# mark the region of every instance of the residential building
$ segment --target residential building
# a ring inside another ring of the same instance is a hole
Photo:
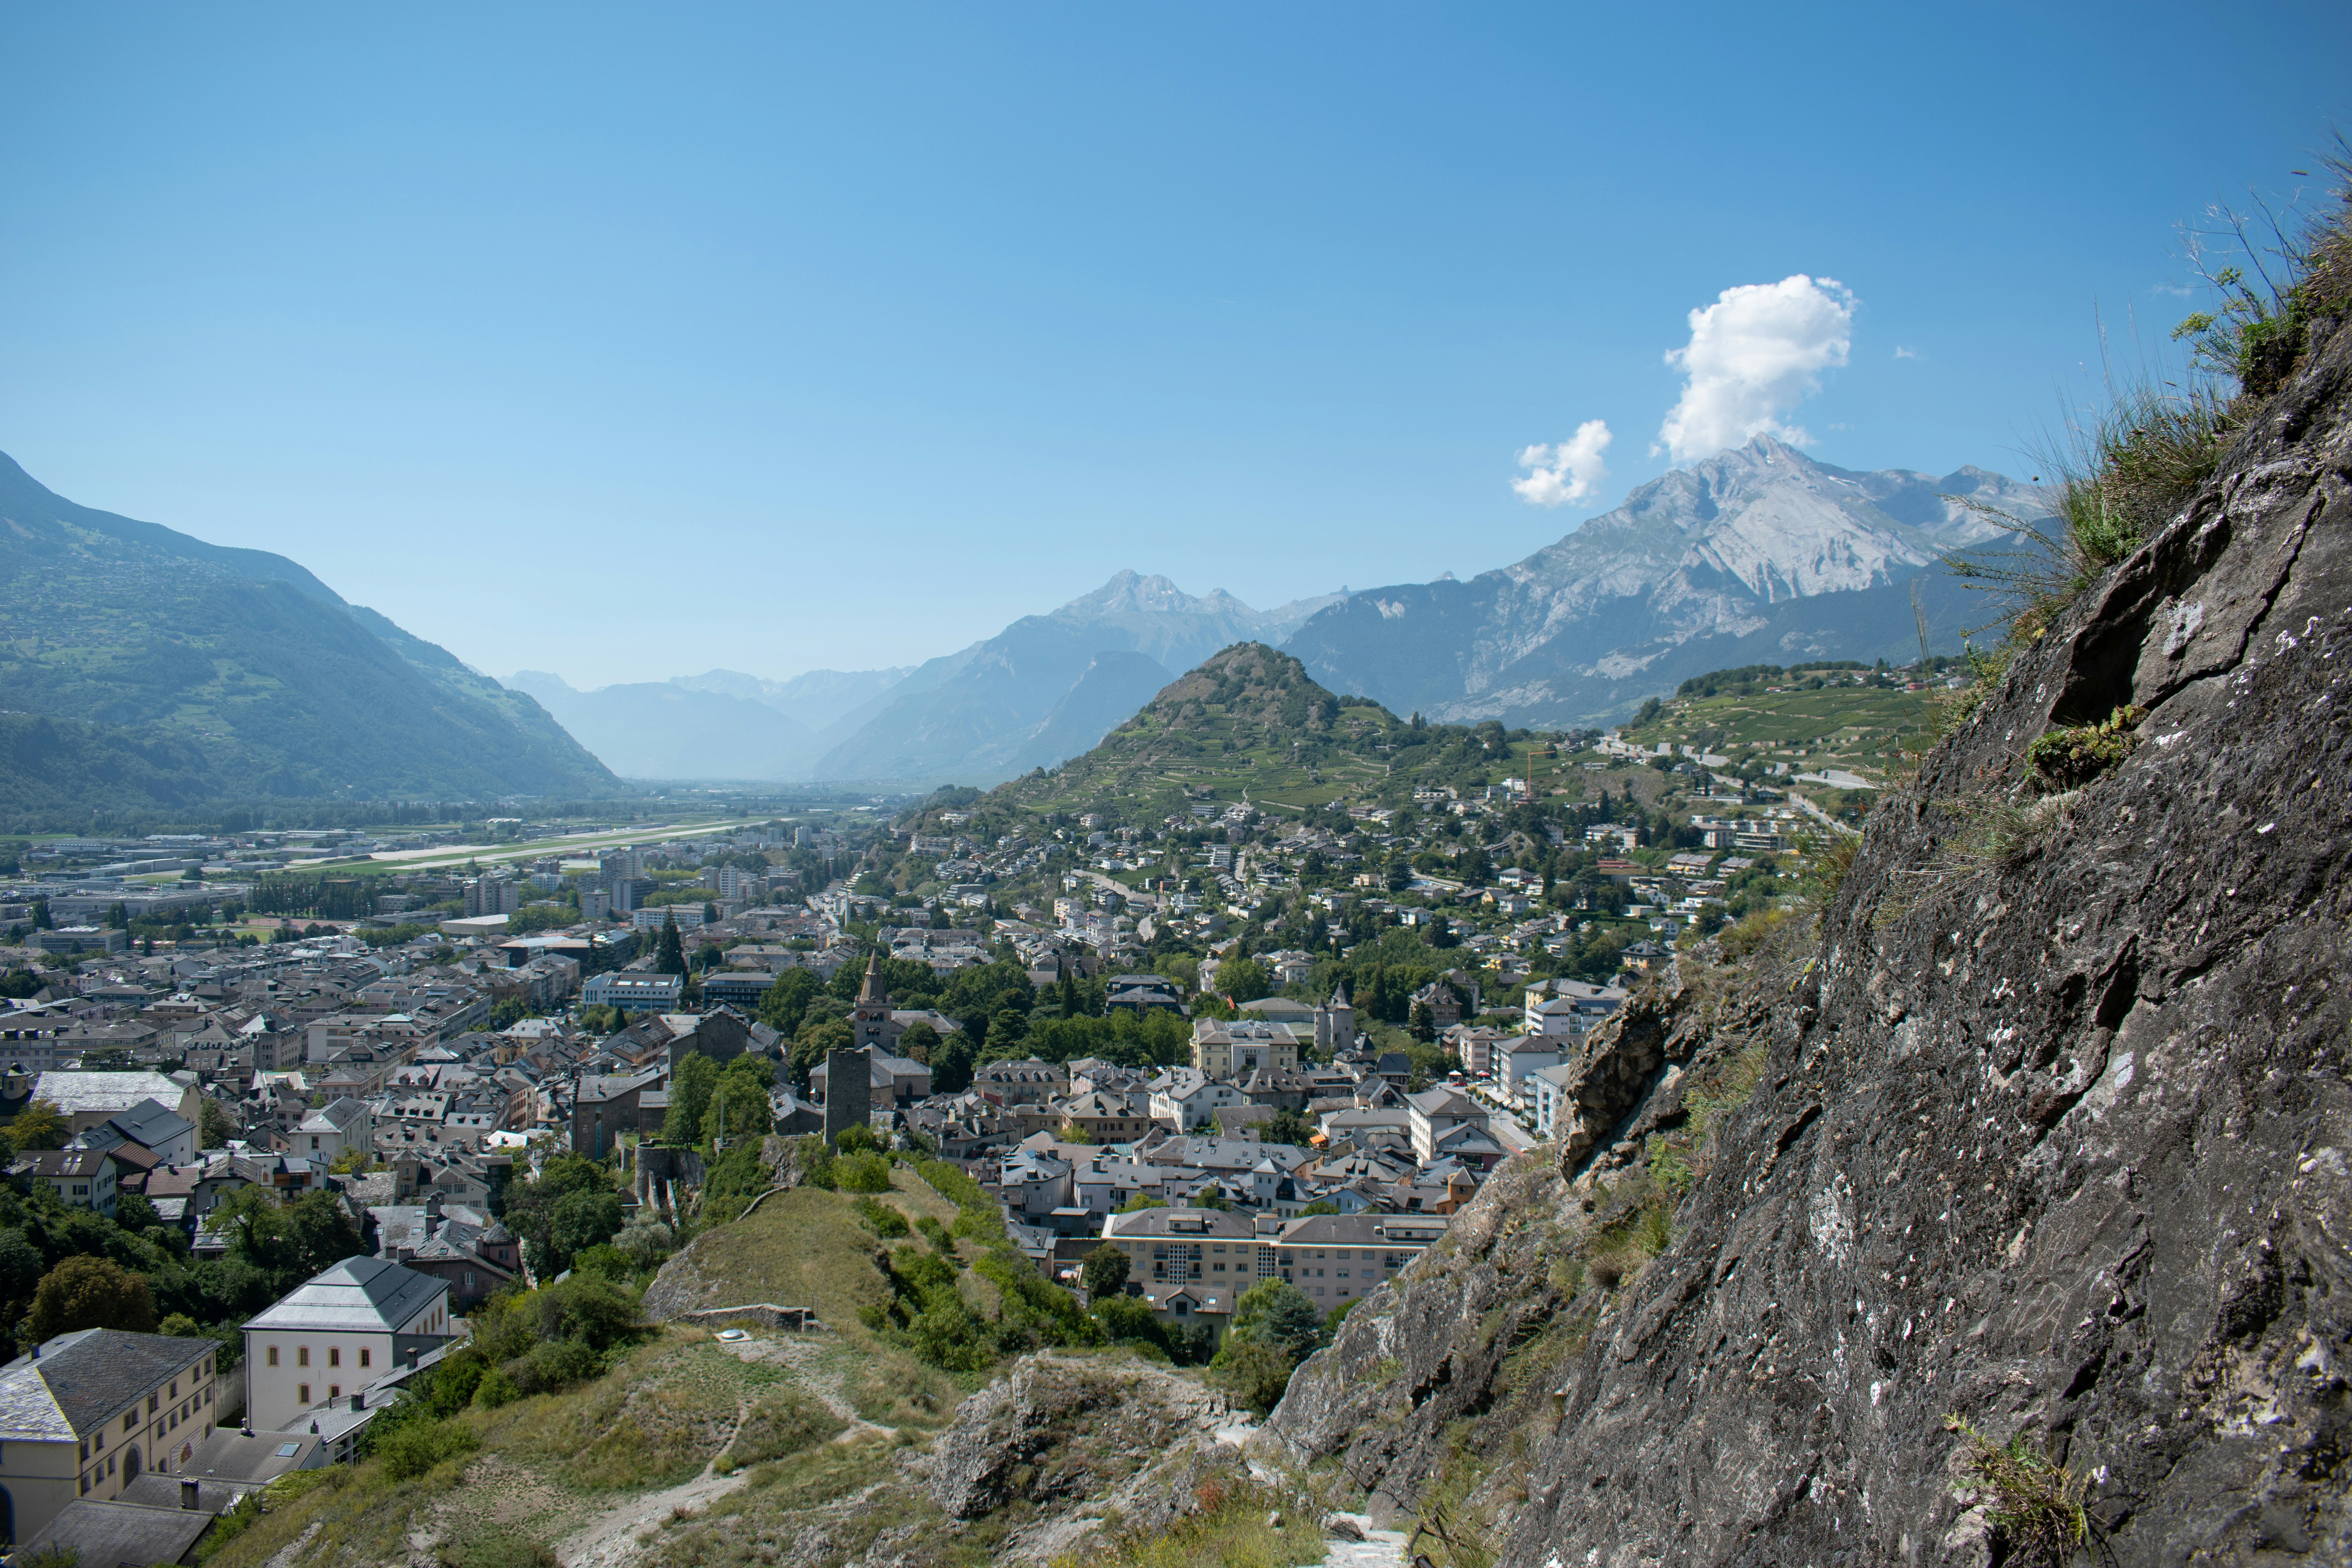
[[[1033,1058],[984,1064],[975,1070],[971,1088],[991,1104],[1004,1106],[1038,1103],[1067,1094],[1069,1079],[1063,1067]]]
[[[1154,1124],[1149,1097],[1123,1090],[1107,1089],[1075,1096],[1061,1104],[1062,1127],[1082,1132],[1087,1140],[1098,1144],[1128,1142],[1150,1131]]]
[[[1209,1130],[1213,1126],[1216,1110],[1250,1103],[1241,1086],[1213,1077],[1197,1068],[1175,1068],[1165,1070],[1150,1081],[1149,1108],[1150,1119],[1178,1134]]]
[[[703,977],[701,992],[705,1003],[713,1005],[723,1004],[755,1010],[776,982],[776,975],[760,971],[737,970],[727,972],[713,972]]]
[[[144,1170],[158,1163],[179,1164],[194,1160],[197,1147],[197,1125],[160,1101],[149,1099],[80,1134],[75,1141],[80,1147],[120,1152],[125,1163]]]
[[[380,1258],[356,1257],[344,1259],[303,1284],[243,1326],[247,1420],[258,1429],[283,1429],[310,1409],[374,1382],[396,1364],[446,1342],[451,1333],[448,1282]]]
[[[373,1152],[373,1118],[365,1101],[349,1096],[339,1098],[306,1116],[288,1137],[291,1152],[326,1165],[332,1165],[347,1150],[355,1147]]]
[[[1465,1125],[1483,1132],[1487,1126],[1487,1112],[1467,1096],[1449,1088],[1439,1087],[1407,1098],[1408,1121],[1414,1155],[1423,1165],[1441,1158],[1441,1147],[1447,1133]]]
[[[1525,1029],[1528,1034],[1563,1037],[1579,1037],[1622,1007],[1628,994],[1622,986],[1599,984],[1562,978],[1538,982],[1528,988],[1524,997]]]
[[[1441,978],[1413,993],[1409,1000],[1417,1008],[1425,1010],[1428,1023],[1434,1029],[1441,1032],[1454,1028],[1463,1022],[1463,999],[1449,983]]]
[[[1129,1278],[1152,1303],[1156,1316],[1177,1321],[1207,1321],[1219,1334],[1230,1315],[1233,1300],[1258,1280],[1255,1224],[1248,1215],[1210,1209],[1157,1208],[1105,1216],[1103,1241],[1122,1250],[1129,1259]]]
[[[1260,1249],[1259,1269],[1264,1276],[1290,1281],[1327,1310],[1367,1295],[1393,1279],[1446,1231],[1446,1217],[1365,1213],[1357,1215],[1305,1216],[1285,1222]]]
[[[27,1542],[69,1503],[81,1499],[112,1500],[146,1470],[175,1471],[214,1429],[217,1344],[208,1340],[93,1328],[57,1336],[0,1368],[0,1540]]]
[[[572,1107],[571,1146],[573,1152],[598,1160],[619,1144],[624,1132],[642,1137],[658,1135],[667,1115],[666,1073],[658,1068],[626,1076],[590,1075],[580,1079]],[[646,1104],[649,1096],[659,1100],[658,1106]]]
[[[1537,1133],[1547,1138],[1557,1137],[1568,1130],[1559,1119],[1564,1110],[1570,1109],[1574,1079],[1580,1075],[1577,1064],[1563,1062],[1538,1069],[1526,1077],[1521,1095],[1530,1101]]]
[[[88,1148],[31,1152],[20,1156],[8,1167],[8,1173],[27,1183],[47,1185],[67,1207],[87,1209],[112,1219],[117,1210],[119,1175],[115,1159],[106,1152]]]
[[[128,933],[126,930],[84,925],[73,925],[30,932],[29,944],[45,952],[69,954],[95,953],[107,954],[124,952],[128,948]]]
[[[1465,1071],[1473,1076],[1491,1074],[1495,1069],[1495,1053],[1497,1047],[1510,1037],[1498,1029],[1488,1026],[1457,1026],[1444,1033],[1444,1043],[1463,1063]]]
[[[1120,974],[1110,977],[1107,984],[1107,1007],[1129,1009],[1140,1014],[1157,1011],[1184,1012],[1182,998],[1175,982],[1158,974]]]
[[[1232,1079],[1265,1068],[1295,1071],[1299,1064],[1297,1037],[1288,1025],[1236,1018],[1232,1020],[1201,1019],[1194,1024],[1191,1068],[1211,1079]]]
[[[1526,1035],[1508,1038],[1496,1052],[1495,1088],[1507,1100],[1516,1100],[1523,1094],[1522,1080],[1533,1072],[1560,1063],[1569,1053],[1570,1041],[1555,1036]]]

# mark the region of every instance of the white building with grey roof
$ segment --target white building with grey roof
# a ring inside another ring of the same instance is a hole
[[[193,1083],[184,1085],[164,1075],[148,1070],[102,1071],[80,1070],[52,1070],[40,1073],[35,1079],[30,1100],[52,1102],[68,1122],[73,1134],[79,1135],[136,1108],[151,1098],[193,1124],[196,1122],[201,1096]]]
[[[452,1334],[448,1282],[378,1258],[352,1257],[317,1275],[244,1325],[247,1412],[255,1429],[286,1430],[307,1413],[374,1382],[400,1363],[437,1347]]]
[[[212,1340],[92,1329],[57,1336],[0,1368],[0,1539],[27,1542],[71,1501],[85,1498],[110,1501],[146,1470],[174,1472],[213,1432],[217,1346]]]

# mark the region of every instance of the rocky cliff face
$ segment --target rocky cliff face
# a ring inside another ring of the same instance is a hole
[[[1336,1457],[1373,1498],[1508,1564],[1995,1563],[2025,1557],[2006,1498],[1972,1479],[1955,1414],[1996,1444],[2018,1436],[2078,1477],[2102,1562],[2347,1560],[2347,1453],[2352,1449],[2352,1098],[2345,1080],[2352,915],[2352,333],[2336,332],[2236,442],[2215,479],[2147,545],[2090,588],[1873,819],[1843,884],[1806,939],[1712,963],[1698,956],[1589,1053],[1578,1138],[1504,1168],[1442,1251],[1350,1316],[1335,1347],[1303,1368],[1270,1427],[1300,1458]],[[2065,795],[2028,789],[2026,747],[2051,730],[2105,721],[2125,707],[2145,714],[2107,737],[2105,771]]]

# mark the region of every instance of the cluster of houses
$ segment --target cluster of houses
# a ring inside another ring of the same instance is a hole
[[[464,1332],[446,1280],[388,1258],[359,1255],[336,1263],[245,1323],[236,1366],[226,1368],[219,1340],[91,1328],[58,1335],[0,1367],[0,1539],[34,1552],[55,1547],[87,1563],[185,1563],[216,1516],[282,1475],[351,1458],[356,1437],[374,1413],[399,1398],[407,1381],[432,1368]]]

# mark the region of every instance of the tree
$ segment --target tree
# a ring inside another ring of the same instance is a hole
[[[671,1078],[670,1103],[663,1124],[663,1142],[683,1146],[700,1142],[704,1123],[721,1074],[717,1061],[700,1051],[689,1052],[680,1062]]]
[[[120,1228],[135,1234],[163,1224],[162,1215],[143,1194],[131,1194],[119,1196],[114,1219]]]
[[[153,1332],[158,1319],[146,1278],[130,1272],[108,1259],[85,1254],[67,1258],[39,1281],[26,1321],[26,1334],[37,1343],[81,1329],[107,1328],[139,1333]]]
[[[1417,1040],[1427,1042],[1434,1039],[1436,1031],[1432,1012],[1426,1002],[1417,1000],[1412,1003],[1408,1028],[1412,1036]]]
[[[1029,1019],[1026,1012],[1008,1007],[998,1010],[989,1020],[987,1029],[987,1049],[992,1059],[1010,1059],[1020,1052],[1029,1032]]]
[[[656,973],[683,976],[688,971],[674,912],[666,912],[659,938],[655,967]]]
[[[1270,1414],[1284,1394],[1296,1365],[1294,1359],[1276,1347],[1254,1341],[1236,1341],[1230,1333],[1212,1361],[1211,1381],[1225,1388],[1238,1403],[1262,1416]]]
[[[1267,1121],[1259,1124],[1260,1142],[1283,1143],[1301,1147],[1307,1147],[1316,1129],[1298,1110],[1280,1107]]]
[[[972,1047],[967,1035],[960,1030],[948,1035],[933,1053],[933,1089],[938,1093],[959,1093],[970,1087],[974,1068]]]
[[[610,1192],[612,1176],[603,1164],[578,1154],[565,1153],[548,1160],[536,1179],[510,1185],[505,1202],[504,1224],[530,1248],[533,1267],[544,1269],[551,1259],[553,1234],[553,1211],[563,1198],[579,1192]]]
[[[854,1031],[848,1023],[838,1018],[803,1025],[792,1047],[791,1070],[795,1082],[805,1089],[814,1067],[824,1062],[828,1050],[849,1050],[855,1044]]]
[[[1164,1208],[1169,1205],[1163,1200],[1139,1192],[1116,1212],[1122,1214],[1136,1213],[1156,1208]]]
[[[1130,1261],[1125,1252],[1107,1243],[1087,1253],[1082,1264],[1080,1282],[1090,1297],[1097,1299],[1119,1292],[1129,1277]]]
[[[902,1031],[897,1042],[898,1054],[927,1066],[931,1065],[942,1040],[938,1030],[929,1023],[918,1021]]]
[[[1337,1215],[1340,1212],[1336,1205],[1328,1201],[1319,1199],[1302,1207],[1298,1212],[1297,1217],[1307,1217],[1328,1215]]]
[[[762,1137],[772,1129],[770,1098],[774,1068],[770,1058],[747,1053],[730,1061],[720,1074],[702,1126],[703,1142],[714,1145],[720,1137],[736,1142]]]
[[[231,1138],[238,1136],[242,1130],[219,1101],[208,1097],[200,1101],[198,1123],[200,1146],[207,1149],[223,1148]]]
[[[8,1137],[18,1152],[62,1149],[71,1131],[70,1125],[52,1100],[35,1100],[7,1125]]]
[[[1244,957],[1228,960],[1219,965],[1216,975],[1217,986],[1235,1004],[1261,999],[1272,994],[1272,980],[1265,965],[1254,958]]]
[[[1293,1283],[1271,1279],[1247,1289],[1237,1299],[1226,1341],[1259,1342],[1298,1360],[1312,1352],[1320,1344],[1322,1314],[1310,1299]]]
[[[1393,893],[1402,893],[1410,889],[1413,878],[1413,872],[1409,857],[1402,851],[1391,857],[1387,868],[1385,884],[1388,890]]]
[[[583,1188],[559,1198],[551,1210],[547,1247],[548,1268],[558,1273],[567,1268],[579,1255],[611,1239],[621,1228],[624,1216],[619,1196],[609,1190]]]

